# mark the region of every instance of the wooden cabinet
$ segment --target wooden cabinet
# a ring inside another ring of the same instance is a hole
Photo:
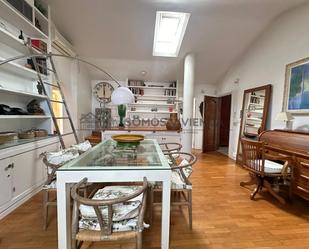
[[[291,163],[293,168],[292,173],[292,192],[297,195],[309,201],[309,153],[308,155],[309,147],[309,133],[305,132],[290,131],[284,130],[275,130],[273,131],[265,131],[259,136],[259,140],[266,142],[266,147],[269,151],[269,153],[283,154],[291,157]]]
[[[307,159],[298,158],[298,162],[295,168],[294,167],[293,180],[294,178],[293,187],[293,191],[297,194],[308,200],[309,200],[309,159],[305,160]]]
[[[52,138],[37,144],[28,143],[27,147],[17,148],[22,146],[18,146],[14,147],[17,154],[7,156],[5,152],[0,153],[0,184],[1,188],[0,195],[0,218],[4,216],[29,198],[38,191],[39,191],[46,178],[46,168],[41,159],[40,154],[47,151],[55,151],[59,150],[59,144],[57,138]]]

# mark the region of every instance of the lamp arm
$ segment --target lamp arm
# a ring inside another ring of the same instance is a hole
[[[41,54],[33,54],[16,56],[5,60],[0,61],[0,66],[13,61],[26,58],[46,58],[46,59],[50,57],[62,57],[71,59],[79,61],[91,66],[102,72],[108,76],[111,79],[120,87],[121,85],[112,75],[103,69],[94,64],[89,62],[85,60],[80,58],[67,55],[58,54],[50,53],[43,53]]]

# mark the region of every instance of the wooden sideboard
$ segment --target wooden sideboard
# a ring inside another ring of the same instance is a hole
[[[309,201],[309,133],[305,132],[298,131],[276,130],[269,130],[261,133],[259,137],[259,141],[263,141],[266,143],[266,147],[270,152],[288,155],[292,158],[293,169],[292,180],[292,192],[297,195]]]

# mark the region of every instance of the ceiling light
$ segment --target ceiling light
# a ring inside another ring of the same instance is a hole
[[[177,57],[180,49],[181,45],[186,29],[190,17],[189,13],[172,12],[158,11],[156,15],[156,20],[153,51],[153,56]]]

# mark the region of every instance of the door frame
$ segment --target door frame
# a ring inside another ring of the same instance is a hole
[[[205,117],[206,117],[205,113],[207,109],[206,106],[206,98],[212,98],[218,100],[216,101],[220,101],[220,97],[214,96],[205,95],[204,98],[203,118],[203,136],[202,151],[203,153],[211,151],[215,151],[219,148],[210,149],[206,148],[205,139],[206,134],[205,132],[206,128],[206,124]],[[218,146],[219,138],[219,132],[218,127],[219,129],[218,120],[219,118],[220,120],[221,103],[219,103],[220,107],[216,109],[215,118],[215,120],[216,124],[214,126],[214,147]]]
[[[237,113],[234,114],[236,115],[233,115],[234,106],[233,108],[233,102],[235,99],[235,91],[228,91],[228,92],[216,95],[204,95],[204,99],[203,97],[204,102],[203,115],[203,121],[204,119],[206,107],[205,109],[205,97],[211,97],[220,98],[229,95],[231,95],[231,100],[230,115],[229,134],[229,138],[228,153],[229,157],[233,158],[234,160],[234,156],[232,154],[232,150],[231,152],[232,147],[231,145],[233,141],[232,140],[232,133],[235,132],[235,128],[234,130],[235,127],[237,132],[237,127],[232,124],[236,121],[234,119],[238,120],[237,119]],[[204,120],[203,129],[203,135],[202,148],[202,152],[205,153],[204,150],[204,130],[205,122]],[[236,110],[234,111],[236,112]]]

